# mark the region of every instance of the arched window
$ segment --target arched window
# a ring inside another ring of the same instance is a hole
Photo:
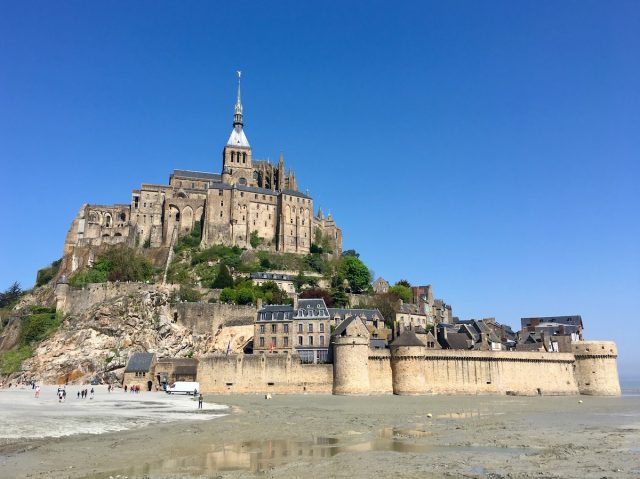
[[[236,153],[232,151],[231,154],[231,162],[234,162],[235,154]]]
[[[111,227],[112,225],[112,220],[111,215],[107,214],[106,216],[105,214],[105,226],[107,227]]]
[[[243,152],[243,158],[242,162],[245,163],[246,163],[246,152]]]

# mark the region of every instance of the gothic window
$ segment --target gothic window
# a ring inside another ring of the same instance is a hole
[[[231,152],[231,162],[234,162],[235,154],[235,152]]]
[[[180,214],[178,211],[175,216],[176,221],[180,221]]]
[[[243,153],[243,158],[242,162],[245,163],[246,163],[246,152]]]

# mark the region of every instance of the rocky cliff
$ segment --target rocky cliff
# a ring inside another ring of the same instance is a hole
[[[171,291],[167,288],[140,287],[124,290],[121,294],[105,295],[105,299],[89,303],[86,308],[73,308],[65,316],[59,329],[36,348],[32,358],[23,363],[24,379],[34,378],[45,383],[66,382],[82,382],[92,379],[115,382],[121,379],[128,359],[132,353],[141,351],[154,352],[159,357],[194,357],[226,351],[228,343],[234,352],[242,349],[251,337],[253,329],[251,325],[224,327],[207,331],[200,329],[196,331],[183,323],[175,320],[170,301]]]

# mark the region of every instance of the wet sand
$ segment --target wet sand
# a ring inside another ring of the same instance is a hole
[[[206,396],[207,405],[211,408],[213,403],[229,405],[228,411],[210,409],[198,414],[195,403],[168,404],[171,409],[179,408],[170,422],[157,424],[157,419],[127,424],[135,429],[97,434],[80,434],[55,438],[8,438],[4,420],[0,434],[0,471],[1,477],[64,478],[176,478],[233,478],[263,476],[276,478],[313,477],[363,478],[390,476],[412,478],[458,477],[561,478],[617,478],[640,477],[640,396],[624,396],[620,398],[469,396],[404,397],[393,396],[345,397],[325,395],[274,396],[272,400],[265,400],[263,395],[247,396]],[[167,398],[163,393],[147,393],[146,399],[138,404],[138,417],[148,417],[144,402],[163,403]],[[85,416],[87,422],[111,422],[97,415],[111,415],[108,407],[101,414]],[[4,406],[13,393],[0,393],[0,406]],[[37,417],[23,417],[26,422],[37,421]]]

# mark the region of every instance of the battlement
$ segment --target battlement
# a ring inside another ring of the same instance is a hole
[[[617,347],[615,343],[611,341],[580,341],[572,343],[572,352],[576,358],[595,357],[606,357],[617,358]]]

